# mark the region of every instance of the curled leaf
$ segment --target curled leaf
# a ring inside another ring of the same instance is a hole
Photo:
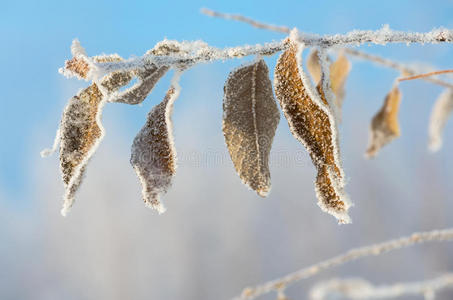
[[[318,92],[311,88],[310,83],[302,68],[301,57],[302,46],[298,43],[290,40],[288,49],[279,57],[275,70],[275,84],[276,94],[289,125],[291,132],[307,149],[318,172],[315,184],[315,188],[318,199],[318,205],[325,211],[336,217],[340,223],[351,223],[348,214],[348,210],[351,205],[344,191],[344,177],[339,156],[336,121],[322,91],[322,84],[318,85]]]
[[[280,116],[273,94],[267,64],[261,59],[251,64],[245,65],[231,72],[225,84],[223,106],[223,132],[228,149],[235,168],[243,182],[263,197],[267,195],[270,189],[269,156],[273,140]]]
[[[387,95],[383,105],[381,108],[373,118],[371,124],[370,131],[369,145],[365,155],[369,158],[374,157],[382,147],[389,143],[393,140],[400,136],[400,129],[398,121],[398,115],[401,98],[401,93],[398,87],[396,85]]]
[[[60,137],[60,166],[65,186],[65,193],[62,214],[65,215],[73,205],[75,193],[81,183],[86,166],[97,147],[104,134],[103,128],[100,122],[101,109],[103,105],[102,94],[95,83],[92,85],[78,93],[79,94],[71,98],[64,111],[59,131]]]
[[[144,71],[142,70],[135,73],[138,78],[138,82],[128,89],[119,93],[110,99],[109,98],[109,102],[116,102],[129,104],[133,105],[141,103],[147,96],[151,91],[160,78],[164,76],[169,67],[165,66],[157,66],[154,64],[149,64]]]
[[[445,126],[453,110],[453,89],[445,89],[436,101],[432,110],[430,119],[429,128],[429,148],[432,152],[436,152],[441,148],[442,144],[442,134]]]
[[[152,109],[148,115],[147,121],[135,138],[133,142],[130,161],[136,172],[142,184],[142,195],[146,205],[157,210],[159,213],[163,213],[165,209],[160,200],[160,196],[165,193],[171,185],[171,181],[176,169],[176,152],[174,148],[172,130],[171,115],[174,102],[179,95],[179,88],[171,87],[168,91],[163,101]]]

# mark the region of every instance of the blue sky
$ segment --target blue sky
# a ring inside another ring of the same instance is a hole
[[[0,50],[0,81],[2,86],[0,117],[0,187],[13,198],[19,199],[32,192],[30,184],[30,173],[39,156],[39,150],[51,144],[63,108],[68,98],[87,83],[64,79],[57,71],[70,56],[69,47],[73,38],[78,38],[90,55],[116,52],[125,57],[142,54],[163,38],[186,40],[201,39],[217,47],[261,43],[282,38],[279,34],[255,29],[243,24],[207,17],[198,13],[201,7],[227,12],[238,13],[271,23],[297,27],[303,31],[323,34],[328,33],[342,33],[354,29],[378,29],[385,23],[398,30],[426,31],[439,26],[453,28],[453,1],[247,1],[227,1],[34,1],[8,1],[2,4],[0,15],[0,35],[2,39]],[[406,61],[424,61],[440,66],[453,67],[452,45],[406,47],[402,45],[386,47],[365,47],[371,52]],[[391,71],[359,64],[354,67],[362,72],[351,74],[351,86],[358,88],[350,95],[360,95],[365,88],[379,99],[386,92],[381,89],[388,87],[395,75]],[[238,62],[225,62],[195,68],[193,75],[197,80],[186,78],[187,89],[209,90],[203,86],[211,81],[218,92],[206,92],[210,95],[220,95],[222,84],[228,70]],[[123,106],[110,110],[124,122],[124,132],[141,125],[148,108],[128,110]],[[414,88],[413,95],[428,96],[441,91],[436,87],[424,85],[418,89]],[[411,108],[412,112],[425,112],[421,120],[426,121],[428,113],[422,99]],[[201,105],[208,99],[192,99],[192,103]],[[189,111],[191,106],[184,102],[179,109]],[[408,119],[402,123],[411,125],[418,119]],[[160,92],[166,88],[162,85],[157,87],[156,92]]]

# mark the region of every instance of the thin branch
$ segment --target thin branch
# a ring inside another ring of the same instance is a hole
[[[323,36],[307,34],[300,34],[298,38],[299,41],[309,47],[316,46],[321,47],[344,46],[348,45],[357,46],[366,43],[370,43],[382,45],[389,43],[404,43],[408,44],[415,43],[438,43],[442,42],[453,43],[453,30],[443,28],[433,29],[432,31],[424,33],[397,31],[391,30],[388,25],[384,25],[381,29],[375,31],[367,30],[354,30],[343,35],[338,34],[334,35],[327,35]],[[288,27],[282,26],[271,25],[256,21],[250,18],[239,15],[226,14],[204,8],[201,12],[207,15],[220,18],[244,22],[255,27],[288,34],[292,31]]]
[[[419,79],[426,79],[432,76],[449,73],[453,73],[453,70],[443,70],[441,71],[436,71],[423,74],[420,74],[413,76],[401,78],[398,79],[398,81],[405,81]]]
[[[206,15],[220,18],[228,20],[233,20],[245,23],[257,28],[282,33],[289,34],[291,31],[290,27],[268,24],[237,14],[229,14],[215,11],[204,8],[200,11]],[[397,62],[384,58],[353,49],[345,48],[344,50],[347,54],[377,63],[378,64],[391,68],[410,75],[420,73],[420,70],[411,66]],[[453,88],[453,84],[434,78],[427,78],[423,80],[446,87]],[[350,35],[353,33],[359,36],[363,33],[370,33],[365,31],[359,31],[344,35]],[[326,44],[329,38],[325,36]]]
[[[301,280],[311,277],[320,272],[358,259],[363,257],[372,256],[376,256],[394,250],[408,247],[420,243],[436,241],[446,241],[453,240],[453,228],[430,231],[426,232],[414,233],[410,236],[388,241],[373,245],[353,249],[345,253],[311,266],[299,270],[289,274],[281,278],[273,280],[257,286],[244,289],[241,295],[233,299],[237,300],[254,299],[270,292],[281,290]]]
[[[359,299],[363,300],[370,299],[386,299],[412,295],[421,295],[425,296],[425,299],[435,299],[435,293],[443,289],[453,287],[453,273],[448,273],[433,279],[416,282],[404,282],[387,285],[376,286],[363,279],[334,279],[317,284],[310,290],[310,300],[319,300],[330,299],[329,295],[341,295],[346,298],[351,299]]]

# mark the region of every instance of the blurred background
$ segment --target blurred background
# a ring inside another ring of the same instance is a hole
[[[141,187],[129,162],[131,142],[143,124],[149,110],[162,99],[172,74],[163,78],[141,106],[106,105],[103,115],[106,137],[91,162],[71,213],[64,219],[60,214],[63,191],[56,154],[48,159],[40,159],[39,151],[51,145],[66,101],[89,83],[65,78],[56,72],[70,56],[71,40],[77,37],[90,55],[117,53],[124,57],[141,56],[163,38],[182,40],[201,40],[218,47],[262,43],[283,38],[280,34],[256,29],[244,24],[207,17],[199,13],[201,7],[249,16],[261,21],[298,28],[302,31],[321,34],[343,33],[355,29],[379,29],[384,23],[397,30],[427,31],[440,26],[453,28],[453,1],[233,1],[76,1],[6,1],[0,12],[0,79],[2,92],[0,102],[0,299],[68,300],[121,299],[229,299],[239,294],[244,287],[272,279],[355,247],[378,242],[419,231],[453,226],[453,121],[446,125],[443,150],[433,155],[427,151],[427,129],[431,107],[443,88],[423,81],[406,82],[401,85],[403,96],[400,113],[401,137],[383,149],[376,159],[368,161],[362,156],[367,146],[369,122],[399,74],[393,70],[377,67],[368,62],[352,60],[353,66],[347,82],[341,137],[341,153],[348,182],[347,191],[355,205],[351,210],[353,225],[338,226],[333,217],[322,212],[317,205],[313,185],[315,170],[305,150],[290,134],[286,120],[281,118],[271,153],[272,191],[264,200],[242,185],[228,156],[221,130],[223,84],[230,70],[251,58],[199,65],[186,72],[181,79],[182,93],[175,105],[173,120],[179,164],[173,187],[164,198],[168,211],[160,216],[145,207],[141,199]],[[306,299],[310,287],[318,281],[340,276],[361,277],[378,284],[428,279],[453,270],[453,246],[447,243],[418,246],[348,264],[331,270],[291,287],[287,292],[291,299]],[[453,68],[453,46],[445,45],[415,45],[361,46],[361,50],[403,62],[424,62],[441,69]],[[446,290],[438,295],[440,299],[453,299],[453,292]],[[267,59],[271,70],[278,56]],[[274,294],[262,299],[275,299]]]

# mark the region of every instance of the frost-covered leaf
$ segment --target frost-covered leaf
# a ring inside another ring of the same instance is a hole
[[[223,132],[228,149],[235,168],[243,182],[263,197],[267,195],[270,189],[269,157],[272,143],[279,120],[279,112],[273,95],[271,82],[269,78],[269,72],[266,64],[263,59],[241,67],[231,72],[225,84],[223,106],[224,113],[223,118]]]
[[[396,138],[400,136],[400,129],[398,121],[398,115],[401,98],[401,93],[398,87],[396,85],[387,95],[383,105],[381,108],[373,118],[371,124],[370,131],[369,145],[365,155],[369,158],[374,157],[382,147],[389,143]]]
[[[104,134],[103,128],[100,122],[100,115],[103,104],[102,95],[96,84],[92,85],[78,93],[79,94],[71,98],[64,111],[59,131],[60,137],[60,166],[65,186],[65,193],[62,214],[65,215],[73,205],[75,194],[82,180],[87,163],[93,154]]]
[[[289,125],[291,132],[307,149],[318,172],[315,184],[315,188],[318,199],[318,205],[325,211],[336,217],[340,223],[349,223],[350,219],[347,212],[351,205],[344,191],[344,176],[339,156],[339,148],[337,138],[337,129],[335,119],[322,92],[321,84],[317,86],[320,94],[313,89],[309,80],[302,68],[301,61],[302,46],[296,42],[290,41],[289,47],[279,58],[275,70],[275,84],[276,94]]]
[[[157,210],[160,214],[166,210],[159,199],[162,194],[166,193],[171,184],[172,177],[174,176],[176,168],[176,154],[173,141],[171,115],[174,102],[179,94],[179,88],[171,87],[168,91],[163,101],[152,109],[148,115],[147,121],[135,138],[132,147],[130,161],[136,172],[142,184],[142,195],[146,205]]]
[[[432,110],[430,119],[429,130],[429,149],[434,152],[439,150],[442,145],[442,134],[447,121],[450,117],[453,110],[453,89],[445,89],[436,101]]]
[[[164,76],[169,67],[165,66],[157,66],[153,64],[150,64],[146,66],[145,70],[142,70],[135,73],[138,78],[138,82],[128,89],[119,93],[113,97],[109,99],[109,102],[116,102],[129,104],[133,105],[141,103],[147,96],[151,91],[160,78]]]

